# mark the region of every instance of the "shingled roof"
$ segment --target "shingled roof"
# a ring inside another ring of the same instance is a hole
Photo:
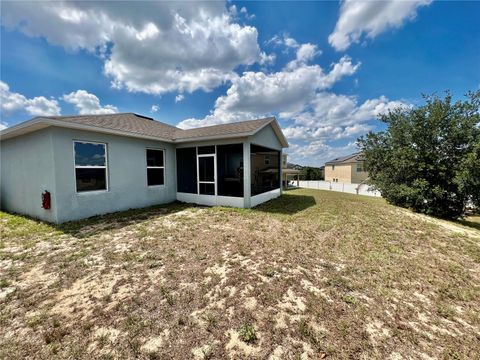
[[[336,158],[332,160],[325,163],[325,165],[334,165],[352,163],[365,160],[362,152],[358,152],[356,153],[345,156]]]
[[[182,142],[208,140],[231,137],[240,137],[251,136],[268,124],[272,125],[283,146],[287,147],[288,144],[279,126],[274,117],[197,128],[189,129],[182,129],[157,121],[152,118],[132,113],[118,113],[116,114],[82,115],[66,116],[47,116],[37,117],[25,122],[4,130],[0,132],[1,138],[5,139],[43,128],[49,126],[57,126],[83,129],[93,131],[112,133],[118,135],[142,137],[170,142]]]

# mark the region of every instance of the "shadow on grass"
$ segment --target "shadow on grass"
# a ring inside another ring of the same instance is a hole
[[[78,238],[83,238],[102,233],[109,230],[120,229],[126,226],[133,225],[151,220],[160,216],[165,216],[182,211],[188,208],[194,207],[195,205],[176,202],[172,203],[143,208],[134,209],[90,217],[82,220],[68,222],[56,225],[53,225],[57,230]]]
[[[313,196],[290,194],[287,192],[282,195],[282,196],[259,205],[253,209],[262,212],[292,215],[298,213],[308,208],[316,205],[316,201]]]
[[[464,226],[470,227],[475,229],[480,230],[480,216],[471,216],[473,217],[469,217],[462,219],[457,220],[458,223]]]

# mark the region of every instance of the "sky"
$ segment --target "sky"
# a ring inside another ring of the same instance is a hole
[[[0,103],[1,107],[0,128],[8,127],[37,116],[134,112],[183,128],[212,125],[272,116],[276,116],[289,142],[289,162],[305,165],[320,166],[330,159],[357,151],[356,139],[370,131],[381,131],[385,126],[376,117],[398,106],[417,106],[422,104],[422,94],[452,92],[455,98],[461,98],[467,91],[480,89],[480,2],[414,0],[410,1],[347,1],[328,1],[306,2],[190,2],[69,1],[43,2],[1,1]]]

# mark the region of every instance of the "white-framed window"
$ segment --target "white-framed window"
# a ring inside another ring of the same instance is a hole
[[[361,162],[357,162],[356,167],[356,171],[359,172],[363,172],[365,171],[364,167],[364,163],[362,160]]]
[[[76,184],[76,192],[78,193],[94,191],[108,191],[108,171],[107,148],[106,143],[102,143],[76,140],[73,142],[74,154],[75,180]]]
[[[146,151],[147,178],[147,186],[160,186],[165,184],[165,151],[162,149],[157,149],[147,148]]]

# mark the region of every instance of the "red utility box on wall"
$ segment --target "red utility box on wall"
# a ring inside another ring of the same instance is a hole
[[[49,192],[45,190],[42,194],[42,208],[45,209],[50,209],[51,207],[51,196],[50,192]]]

